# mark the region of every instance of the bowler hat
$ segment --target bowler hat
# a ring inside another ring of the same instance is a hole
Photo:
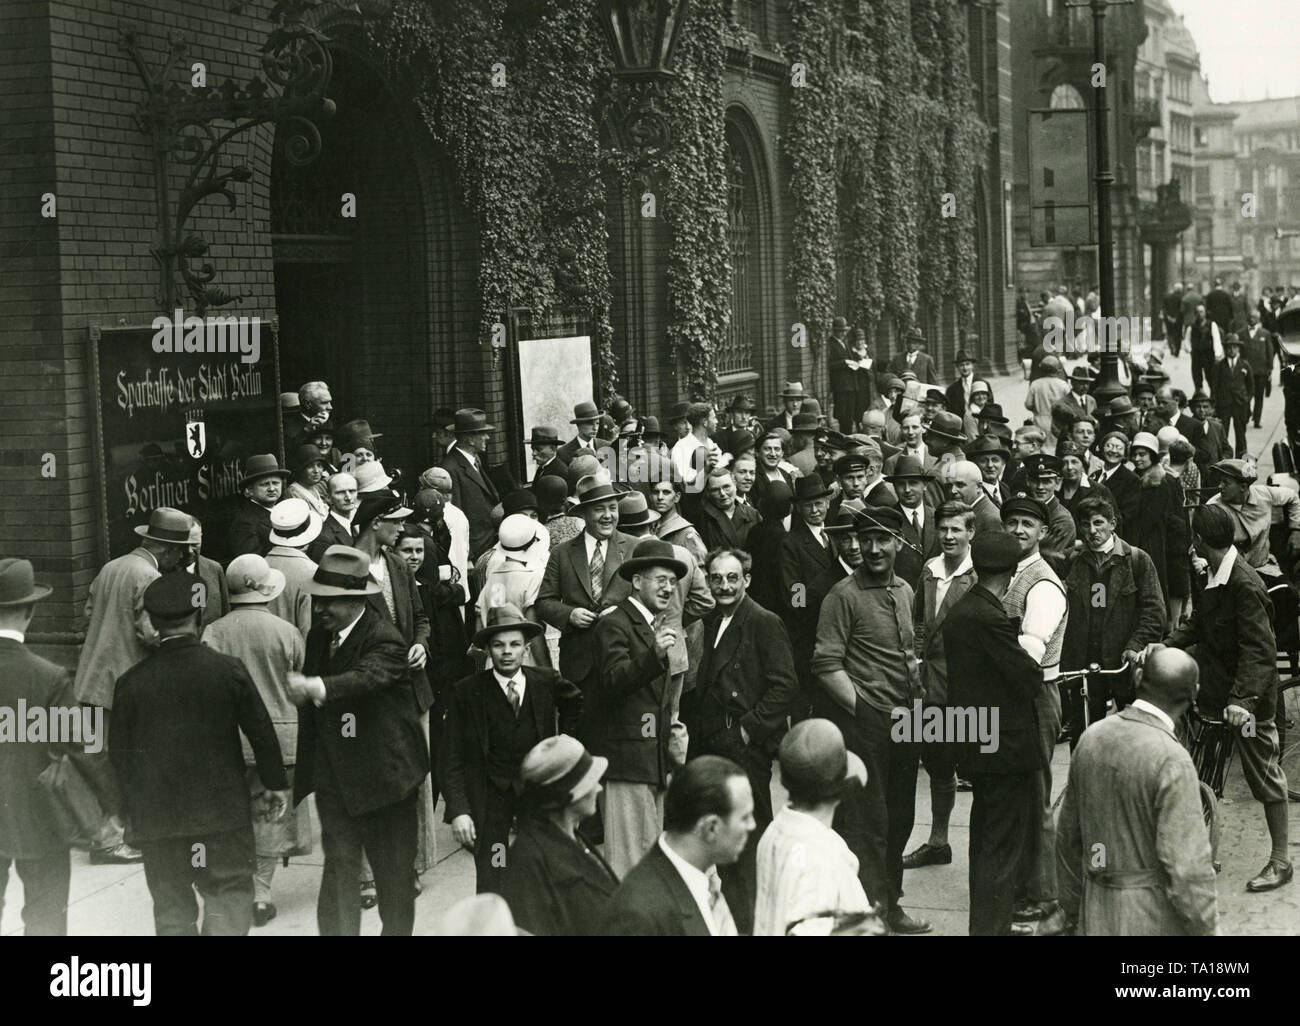
[[[900,531],[905,523],[902,514],[896,506],[865,506],[858,514],[859,518],[858,527],[859,534],[883,531],[887,533]]]
[[[502,501],[503,516],[508,516],[517,513],[521,513],[527,510],[538,510],[539,504],[535,494],[530,488],[520,488],[507,494]]]
[[[578,403],[574,408],[574,416],[570,421],[571,425],[600,419],[603,415],[595,403],[587,401]]]
[[[1000,424],[1009,424],[1009,419],[1004,415],[1000,404],[994,403],[988,403],[980,410],[976,416],[976,421],[987,421]]]
[[[190,529],[192,524],[191,516],[179,510],[168,507],[158,507],[151,512],[148,524],[136,526],[134,530],[137,535],[156,541],[177,544],[189,544]]]
[[[143,592],[143,604],[146,612],[161,619],[174,620],[190,616],[198,612],[203,606],[204,593],[202,584],[195,575],[183,570],[177,570],[162,575],[154,580]]]
[[[793,398],[797,398],[801,399],[805,397],[804,387],[801,382],[796,381],[792,382],[786,382],[780,395],[782,399]]]
[[[748,394],[742,393],[734,396],[727,410],[733,412],[751,412],[757,409],[756,404]]]
[[[659,419],[653,416],[646,416],[641,419],[641,432],[643,439],[650,440],[658,440],[661,436],[661,431]]]
[[[967,458],[973,461],[979,456],[994,454],[1000,455],[1004,461],[1010,461],[1011,453],[1001,441],[993,435],[986,434],[978,437],[963,449]]]
[[[932,434],[956,442],[963,442],[967,441],[963,428],[962,418],[945,410],[935,414],[927,428],[925,428],[924,434]]]
[[[794,790],[801,798],[818,803],[839,799],[852,787],[866,785],[867,770],[860,757],[847,749],[840,729],[828,719],[812,718],[797,723],[783,738],[778,751],[782,782],[786,788]]]
[[[801,412],[794,415],[792,419],[792,432],[798,432],[817,431],[819,424],[819,420],[817,414]]]
[[[577,482],[574,495],[575,499],[573,510],[595,503],[621,498],[623,492],[610,481],[606,475],[600,474],[585,475]]]
[[[651,525],[660,519],[660,514],[656,511],[649,509],[647,500],[643,492],[632,490],[623,495],[619,500],[618,512],[620,530],[631,527],[638,527]]]
[[[1131,386],[1131,394],[1135,397],[1142,394],[1154,394],[1156,390],[1155,385],[1150,381],[1141,379]]]
[[[894,465],[893,472],[885,476],[886,481],[894,481],[908,479],[935,480],[935,475],[926,470],[922,458],[911,454],[905,454],[898,457]]]
[[[454,417],[454,430],[457,435],[463,434],[480,433],[494,430],[494,426],[487,421],[486,413],[479,409],[463,408],[456,411]]]
[[[324,521],[313,516],[306,501],[295,497],[279,501],[271,510],[270,515],[272,529],[269,538],[273,545],[282,545],[294,548],[304,548],[318,537]]]
[[[1241,333],[1229,333],[1222,340],[1223,347],[1234,345],[1239,347],[1244,346],[1245,341]]]
[[[331,545],[326,550],[311,581],[304,584],[302,589],[310,595],[321,597],[367,596],[381,592],[381,586],[369,576],[371,560],[367,554],[349,546]]]
[[[276,456],[268,453],[250,456],[245,463],[242,477],[239,483],[240,489],[253,482],[271,476],[277,476],[287,482],[292,476],[288,471],[280,468]]]
[[[982,532],[977,534],[971,545],[971,555],[973,566],[977,573],[999,573],[1015,569],[1021,559],[1019,543],[1012,535],[1000,532]]]
[[[672,405],[669,409],[665,418],[668,423],[671,424],[681,420],[687,419],[692,403],[688,401],[680,401]]]
[[[550,427],[538,426],[533,426],[529,446],[560,445],[560,440],[556,429]]]
[[[1026,495],[1016,495],[1004,501],[1000,512],[1003,523],[1016,513],[1027,514],[1034,517],[1044,524],[1049,523],[1049,515],[1045,505],[1038,500]]]
[[[832,327],[832,332],[841,332],[846,331],[848,327],[848,323],[845,317],[841,316],[837,316],[833,318]]]
[[[543,739],[525,755],[519,770],[521,799],[526,805],[540,809],[562,809],[572,804],[592,791],[608,769],[608,759],[601,756],[592,756],[580,742],[564,733]]]
[[[541,624],[526,619],[516,604],[509,603],[489,608],[486,625],[475,633],[472,643],[479,648],[485,648],[488,640],[497,634],[509,631],[519,631],[523,633],[526,640],[539,635],[545,630]]]
[[[225,572],[229,593],[229,601],[231,605],[268,603],[282,593],[286,583],[284,573],[270,566],[263,557],[255,553],[244,553],[232,560]]]
[[[829,496],[831,493],[819,475],[815,474],[795,479],[793,501],[797,503],[807,501],[811,501]]]
[[[652,537],[647,537],[638,542],[632,552],[632,557],[621,564],[618,569],[619,575],[629,582],[633,575],[647,569],[657,566],[672,570],[679,580],[685,577],[688,571],[686,564],[677,559],[674,547],[671,543]]]
[[[15,558],[0,559],[0,607],[20,606],[42,600],[48,597],[53,591],[52,587],[35,584],[33,566],[29,560]]]

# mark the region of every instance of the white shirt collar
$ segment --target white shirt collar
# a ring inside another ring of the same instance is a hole
[[[25,643],[25,636],[24,632],[10,629],[6,629],[0,628],[0,638],[10,639],[21,643]]]
[[[522,670],[518,670],[512,677],[506,677],[502,675],[493,668],[492,672],[495,679],[508,699],[509,697],[509,686],[512,681],[516,682],[521,699],[526,685],[526,681]]]
[[[950,583],[956,577],[972,571],[974,566],[969,550],[956,570],[951,574],[946,573],[944,557],[941,553],[927,562],[926,566],[937,580]]]
[[[1238,551],[1234,544],[1228,548],[1222,561],[1217,569],[1206,585],[1206,589],[1225,585],[1230,577],[1231,571],[1239,555]]]
[[[476,455],[472,452],[461,446],[457,442],[456,448],[471,464],[472,467],[477,468],[477,464],[478,460]]]
[[[340,647],[344,643],[351,632],[364,614],[366,606],[363,606],[361,611],[355,619],[344,628],[338,632],[338,643]]]
[[[1146,700],[1138,698],[1129,704],[1131,708],[1138,709],[1156,717],[1169,729],[1171,733],[1175,731],[1175,726],[1172,720],[1165,712]]]
[[[717,927],[713,920],[710,898],[708,873],[700,870],[686,861],[669,846],[665,834],[661,834],[658,840],[658,845],[677,871],[693,897],[711,934],[717,935]]]
[[[352,519],[356,511],[356,507],[345,517],[336,510],[331,507],[330,512],[331,516],[341,525],[350,530],[352,525]]]
[[[655,616],[635,595],[629,595],[628,599],[646,620],[653,627]]]
[[[598,542],[602,545],[602,553],[607,559],[609,550],[609,544],[612,539],[598,539],[588,531],[584,530],[583,535],[586,547],[586,553],[589,564],[595,552],[595,547]]]

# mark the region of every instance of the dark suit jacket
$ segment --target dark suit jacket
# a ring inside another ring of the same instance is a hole
[[[1135,524],[1140,494],[1140,479],[1132,470],[1121,464],[1110,477],[1103,481],[1099,475],[1097,483],[1108,489],[1117,506],[1117,512],[1125,529]],[[1121,532],[1121,536],[1127,538],[1127,534]]]
[[[761,520],[757,509],[747,504],[737,503],[733,511],[733,516],[729,518],[706,502],[702,507],[702,515],[698,524],[698,528],[707,551],[723,546],[745,549],[750,531]]]
[[[855,371],[846,366],[846,361],[854,358],[845,339],[832,336],[827,340],[827,360],[830,388],[832,392],[851,392],[857,390],[857,383]]]
[[[672,718],[669,658],[654,651],[651,626],[628,598],[595,625],[593,635],[600,666],[584,694],[583,737],[590,752],[610,759],[606,780],[665,786],[671,768],[667,746]]]
[[[470,525],[470,558],[474,559],[494,545],[497,539],[497,529],[492,525],[491,511],[500,501],[499,493],[486,468],[486,462],[482,455],[478,456],[478,467],[473,466],[457,445],[449,451],[442,461],[442,466],[451,475],[453,487],[452,502],[465,513]]]
[[[595,625],[580,630],[570,624],[569,617],[576,607],[598,612],[604,608],[616,605],[630,592],[630,585],[615,572],[629,556],[638,539],[616,530],[604,549],[603,593],[600,602],[594,601],[586,549],[585,531],[551,551],[536,604],[537,613],[543,621],[560,630],[560,669],[571,681],[582,682],[589,676],[597,663],[594,643]]]
[[[265,557],[271,548],[270,535],[271,531],[270,510],[247,498],[241,496],[237,509],[230,523],[229,532],[229,554],[232,559],[240,554],[253,553]]]
[[[791,644],[780,618],[745,596],[718,644],[714,647],[723,613],[716,609],[704,618],[703,653],[695,686],[701,702],[696,725],[689,725],[692,749],[697,740],[705,745],[720,726],[725,730],[725,716],[732,716],[737,734],[742,726],[755,744],[770,757],[775,753],[786,730],[786,718],[798,690]]]
[[[807,607],[794,605],[795,601],[806,599],[808,588],[812,581],[835,562],[835,557],[829,548],[821,546],[806,523],[800,521],[797,512],[791,522],[790,530],[782,539],[780,545],[780,557],[782,598],[788,611],[799,611]]]
[[[444,694],[445,716],[438,754],[438,779],[446,801],[445,821],[449,823],[459,815],[468,814],[481,824],[485,815],[488,774],[489,739],[486,704],[488,689],[499,687],[491,669],[477,672],[454,683]],[[576,686],[552,670],[524,666],[525,685],[539,737],[546,738],[561,733],[572,735],[576,733],[584,699]]]
[[[1040,666],[1019,646],[1017,629],[996,597],[977,583],[949,610],[942,632],[948,677],[947,706],[998,710],[998,725],[992,736],[998,741],[997,751],[981,752],[978,742],[955,746],[959,764],[966,774],[1018,774],[1038,771],[1041,765],[1036,743],[1037,724],[1035,699],[1043,685]]]
[[[390,619],[382,593],[371,594],[367,600],[371,608],[395,626],[401,635],[408,649],[415,644],[422,644],[431,659],[434,653],[430,643],[431,623],[414,577],[405,561],[391,552],[384,551],[384,556],[389,580],[392,586],[394,605],[396,609],[396,621]],[[424,669],[410,671],[418,711],[422,714],[433,705],[434,696]]]
[[[783,615],[788,607],[788,594],[782,591],[781,570],[781,544],[787,533],[780,519],[772,520],[761,520],[752,527],[748,534],[746,548],[753,560],[751,583],[748,595],[769,611]]]
[[[308,555],[315,562],[319,564],[326,550],[333,545],[354,546],[355,539],[349,532],[331,513],[326,516],[320,532],[317,537],[308,548]]]
[[[65,852],[70,846],[56,831],[43,795],[36,782],[52,756],[69,754],[97,792],[112,790],[97,785],[93,771],[100,761],[84,754],[84,745],[31,742],[22,743],[0,743],[0,856],[12,859],[37,859]],[[71,671],[37,656],[24,643],[0,637],[0,707],[16,711],[20,700],[25,700],[29,708],[52,709],[65,706],[82,716],[82,709],[73,694]]]
[[[1205,477],[1207,469],[1223,459],[1231,456],[1233,451],[1228,441],[1225,429],[1219,419],[1212,417],[1204,421],[1198,421],[1189,438],[1195,449],[1194,460],[1201,471],[1203,485],[1207,484]]]
[[[932,359],[928,353],[922,351],[917,353],[914,365],[909,369],[907,362],[907,352],[900,352],[891,359],[889,366],[889,372],[901,378],[903,374],[910,369],[917,377],[918,381],[927,384],[937,384],[939,379]]]
[[[617,877],[595,849],[566,835],[547,818],[523,814],[519,820],[517,835],[509,850],[506,869],[502,883],[502,894],[510,908],[516,925],[536,936],[597,936],[619,882]]]
[[[974,532],[976,536],[983,532],[999,533],[1002,529],[1001,511],[981,488],[981,494],[977,496],[976,501],[972,507],[975,517],[975,527]]]
[[[331,633],[317,623],[307,637],[304,675],[323,678],[328,698],[319,709],[311,701],[299,708],[299,733],[294,787],[296,803],[316,789],[319,761],[327,760],[348,814],[356,817],[404,799],[419,785],[429,768],[429,749],[419,717],[406,658],[407,648],[396,628],[368,606],[334,657],[329,656]]]
[[[968,406],[960,378],[948,386],[946,390],[946,402],[948,411],[964,418],[968,413]],[[994,401],[991,385],[987,378],[981,378],[976,373],[971,381],[981,380],[988,384],[990,389],[989,402]]]
[[[920,537],[909,518],[909,510],[903,509],[904,523],[899,533],[922,550],[918,553],[900,544],[895,564],[895,574],[909,584],[915,592],[925,561],[940,553],[939,538],[935,521],[935,508],[928,504],[923,503],[923,522]]]
[[[251,826],[249,796],[240,731],[247,737],[255,755],[259,776],[267,790],[285,790],[289,787],[273,723],[243,662],[202,645],[195,636],[163,641],[159,648],[117,680],[111,717],[109,755],[119,783],[129,824],[127,836],[130,843],[218,833]]]
[[[534,481],[543,476],[556,476],[567,481],[568,464],[559,456],[558,451],[556,456],[552,458],[549,462],[538,468],[533,479]]]
[[[1217,362],[1212,370],[1210,385],[1212,394],[1221,414],[1226,412],[1224,406],[1229,403],[1239,405],[1248,403],[1253,396],[1254,375],[1249,363],[1242,355],[1237,360],[1235,369],[1230,367],[1226,358]]]
[[[200,554],[198,558],[199,578],[205,586],[206,593],[205,598],[206,602],[201,619],[202,628],[230,611],[228,584],[221,566],[218,562]]]
[[[613,448],[614,444],[612,441],[598,437],[593,438],[589,443],[583,443],[579,437],[575,437],[562,445],[557,451],[557,456],[567,464],[571,462],[576,455],[585,450],[593,454],[597,453],[603,448]]]
[[[711,936],[709,928],[684,880],[656,842],[620,885],[613,896],[601,933],[606,936]]]

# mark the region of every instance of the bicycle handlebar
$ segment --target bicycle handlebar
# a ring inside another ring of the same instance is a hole
[[[1102,669],[1099,664],[1093,663],[1084,669],[1069,671],[1063,671],[1056,676],[1056,681],[1078,679],[1093,676],[1117,675],[1125,672],[1130,669],[1132,664],[1126,661],[1120,667],[1112,669]]]

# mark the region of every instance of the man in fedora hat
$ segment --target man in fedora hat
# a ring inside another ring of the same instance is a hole
[[[326,549],[333,545],[352,545],[356,538],[355,516],[360,501],[357,480],[351,473],[340,472],[329,476],[327,483],[327,499],[329,510],[315,539],[309,544],[308,553],[313,561],[318,562]]]
[[[229,568],[232,610],[203,632],[202,643],[215,651],[239,660],[246,668],[271,719],[291,787],[298,732],[298,714],[288,692],[288,673],[302,669],[305,652],[305,636],[270,610],[269,604],[279,598],[286,586],[285,576],[256,554],[245,554],[232,561]],[[311,852],[311,830],[307,806],[299,805],[296,815],[290,814],[278,822],[259,817],[253,824],[255,855],[253,925],[261,927],[276,917],[276,907],[270,900],[272,882],[278,858]],[[244,740],[244,754],[250,798],[256,807],[266,790],[257,771],[253,748]]]
[[[272,547],[266,557],[267,564],[285,576],[285,586],[281,593],[270,600],[267,608],[275,615],[295,625],[305,640],[311,625],[311,601],[305,587],[315,574],[317,565],[308,555],[306,550],[321,532],[322,522],[312,515],[309,507],[303,499],[291,498],[280,501],[271,511],[272,530],[270,536]]]
[[[516,813],[515,782],[526,754],[543,738],[576,731],[584,700],[577,687],[554,670],[522,665],[529,641],[543,633],[541,625],[527,619],[516,605],[508,603],[488,609],[487,622],[474,636],[474,646],[487,650],[492,666],[455,682],[444,695],[446,712],[439,752],[439,781],[446,799],[445,817],[457,842],[474,850],[478,892],[500,892],[507,863],[505,858]]]
[[[1225,430],[1232,428],[1235,436],[1235,455],[1238,459],[1246,453],[1246,430],[1250,412],[1250,404],[1254,389],[1254,373],[1249,362],[1241,356],[1245,343],[1241,334],[1228,334],[1224,339],[1225,356],[1215,364],[1210,376],[1210,389]]]
[[[52,760],[66,753],[100,790],[106,789],[100,780],[102,764],[82,753],[98,742],[100,730],[82,734],[83,745],[73,745],[67,737],[55,741],[0,744],[0,868],[0,914],[11,864],[15,867],[23,888],[22,918],[27,936],[65,936],[70,872],[69,844],[55,828],[36,781]],[[32,564],[24,559],[0,558],[0,708],[15,710],[24,702],[28,709],[46,709],[52,716],[79,714],[79,723],[94,723],[75,705],[70,672],[34,654],[26,643],[26,634],[38,603],[51,595],[51,587],[35,584]]]
[[[1231,456],[1232,451],[1223,425],[1214,415],[1214,403],[1204,391],[1197,389],[1188,402],[1196,422],[1188,435],[1188,440],[1194,445],[1194,460],[1200,470],[1202,481],[1206,480],[1210,468],[1222,460]]]
[[[122,790],[128,840],[141,848],[158,936],[237,936],[247,934],[253,918],[255,853],[253,815],[283,817],[287,808],[289,787],[273,722],[243,661],[199,644],[200,610],[195,604],[193,577],[183,571],[160,575],[144,592],[144,605],[159,634],[159,648],[118,680],[111,717],[113,745],[109,753]],[[248,742],[264,792],[259,803],[250,802],[241,732]],[[285,624],[279,644],[292,647],[301,639]],[[204,898],[201,928],[194,889]],[[267,614],[267,624],[273,632],[278,622]]]
[[[696,689],[698,698],[691,722],[690,758],[710,754],[732,759],[747,771],[754,799],[755,835],[760,834],[772,820],[771,783],[772,759],[786,731],[787,716],[798,691],[790,642],[780,618],[747,597],[752,558],[742,549],[722,548],[710,553],[706,578],[717,608],[705,615],[700,666]],[[756,883],[755,846],[748,845],[736,864],[719,870],[724,892],[741,934],[752,933]]]
[[[325,858],[317,909],[320,935],[359,935],[361,904],[358,882],[364,848],[373,871],[384,935],[411,935],[414,917],[412,874],[417,852],[419,786],[430,769],[429,749],[412,683],[407,645],[399,631],[368,602],[382,590],[370,576],[370,555],[347,546],[331,546],[324,554],[308,590],[313,597],[313,625],[307,639],[303,673],[289,673],[289,694],[300,709],[294,792],[296,804],[315,792]]]
[[[367,419],[355,419],[346,422],[338,428],[335,438],[336,446],[340,453],[342,469],[354,473],[357,467],[366,463],[376,461],[379,457],[376,442],[384,434],[374,432]]]
[[[954,367],[957,377],[946,389],[946,407],[948,411],[962,417],[966,416],[969,410],[975,385],[974,370],[977,360],[973,353],[964,348],[958,351],[954,358]],[[989,401],[993,398],[991,387],[988,393]]]
[[[834,415],[840,430],[846,432],[856,429],[854,411],[857,401],[857,382],[856,373],[858,365],[847,339],[848,325],[844,317],[838,316],[833,319],[832,328],[827,343],[827,365]]]
[[[965,459],[964,445],[968,441],[961,418],[943,409],[935,415],[926,427],[922,437],[932,463],[928,469],[938,474],[942,465]],[[945,499],[938,481],[933,481],[928,487],[930,503],[937,507]]]
[[[229,527],[229,550],[232,556],[252,552],[264,557],[270,548],[270,510],[279,500],[292,475],[279,467],[276,457],[272,454],[249,456],[245,464],[240,486],[242,498]]]
[[[681,438],[690,433],[690,426],[687,417],[691,403],[687,401],[677,401],[666,412],[664,422],[669,427],[669,433],[667,437],[669,447]]]
[[[597,454],[603,449],[609,449],[614,444],[609,440],[597,436],[603,414],[595,402],[579,402],[574,408],[574,415],[570,422],[576,428],[576,436],[558,449],[558,457],[566,463],[572,462],[573,458],[582,452]]]
[[[810,653],[811,629],[807,612],[809,587],[824,572],[830,569],[835,560],[830,538],[825,529],[831,494],[819,476],[796,478],[793,500],[793,511],[788,532],[780,540],[778,554],[780,570],[780,593],[783,606],[781,612],[796,652],[796,668],[803,693],[792,713],[797,720],[805,717],[813,683],[809,658],[797,658],[806,647]]]
[[[716,440],[724,450],[734,455],[741,451],[736,444],[745,436],[753,440],[757,434],[754,415],[756,406],[751,397],[746,394],[737,394],[732,399],[726,410],[726,424],[716,434]]]
[[[188,548],[193,520],[188,514],[169,507],[159,507],[151,512],[148,524],[133,528],[141,540],[136,549],[105,564],[91,584],[84,609],[88,623],[75,677],[75,696],[81,704],[108,710],[113,707],[115,683],[126,671],[144,659],[158,636],[144,609],[143,593],[151,582],[181,566]],[[92,844],[90,859],[92,864],[139,861],[139,853],[123,843],[123,826],[120,819],[111,813]],[[115,794],[110,796],[110,805],[118,804]]]
[[[926,339],[919,329],[913,328],[904,335],[905,351],[895,355],[889,365],[889,371],[899,377],[908,372],[915,374],[917,380],[925,384],[937,384],[939,379],[932,359],[925,350]],[[946,394],[943,401],[946,403]]]
[[[991,435],[981,435],[965,447],[965,452],[968,459],[980,468],[983,489],[994,506],[999,507],[1012,493],[1004,478],[1005,470],[1011,458],[1011,452],[1000,439]]]
[[[783,408],[774,421],[766,425],[768,430],[778,427],[792,432],[794,424],[794,417],[801,411],[802,403],[807,396],[801,381],[785,382],[780,397]]]
[[[1103,418],[1103,429],[1107,431],[1112,430],[1121,430],[1131,439],[1140,429],[1142,414],[1141,410],[1134,404],[1128,395],[1119,395],[1112,399]]]
[[[935,475],[926,470],[922,462],[910,455],[899,459],[887,480],[897,498],[897,504],[903,516],[902,537],[909,544],[901,545],[895,563],[895,573],[915,590],[925,561],[939,554],[939,536],[936,519],[936,505],[926,501],[927,490]],[[885,505],[873,502],[868,497],[867,505]]]
[[[501,499],[486,465],[486,455],[493,428],[482,410],[465,408],[455,411],[456,444],[441,463],[450,475],[452,482],[452,501],[468,518],[470,529],[470,560],[475,559],[495,543],[496,528],[491,515],[493,508]]]
[[[533,426],[529,444],[536,469],[532,479],[535,480],[545,475],[553,475],[566,479],[567,463],[557,454],[561,445],[557,431],[552,427]]]
[[[909,916],[900,905],[903,850],[913,825],[919,745],[891,737],[892,709],[909,707],[922,694],[918,665],[914,654],[912,589],[893,572],[904,518],[896,507],[868,507],[860,513],[859,534],[864,560],[852,575],[833,587],[821,606],[812,670],[818,685],[812,713],[831,719],[842,731],[849,749],[862,759],[868,770],[867,790],[839,807],[835,825],[859,861],[861,881],[868,896],[879,906],[891,931],[904,935],[929,932],[930,923]]]
[[[635,543],[635,539],[617,530],[621,492],[605,478],[591,474],[578,481],[571,513],[585,521],[582,534],[551,549],[536,608],[543,621],[561,630],[559,670],[586,693],[598,666],[593,628],[598,619],[620,602],[626,592],[625,582],[616,573]]]
[[[674,716],[670,654],[681,632],[668,622],[668,609],[679,582],[690,568],[677,559],[673,545],[655,538],[644,538],[621,565],[617,573],[632,590],[595,628],[595,648],[600,663],[584,694],[583,731],[591,752],[610,759],[603,801],[606,858],[615,873],[623,878],[651,847],[662,830],[664,792],[674,765],[670,749]]]

